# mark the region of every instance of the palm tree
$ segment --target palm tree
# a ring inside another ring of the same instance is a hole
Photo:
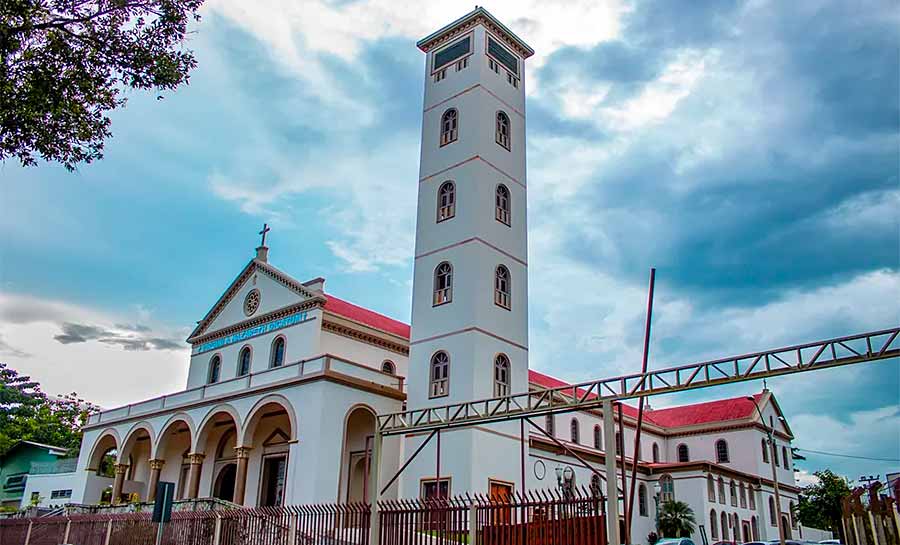
[[[663,503],[659,512],[658,518],[660,531],[663,537],[689,537],[695,526],[695,519],[694,512],[686,502],[672,500]]]

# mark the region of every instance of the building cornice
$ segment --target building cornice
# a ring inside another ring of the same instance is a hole
[[[317,295],[309,299],[248,319],[236,323],[224,328],[208,333],[189,338],[187,341],[194,345],[209,341],[235,333],[244,329],[260,325],[269,321],[281,318],[299,311],[310,310],[317,308],[321,308],[325,303],[325,298]]]
[[[325,311],[322,325],[322,330],[375,346],[408,357],[409,351],[409,344],[390,338],[401,339],[399,337],[373,329],[350,319]]]
[[[489,30],[499,38],[508,46],[515,50],[524,60],[534,54],[534,50],[485,9],[478,6],[476,9],[424,38],[416,44],[419,49],[426,53],[439,46],[450,41],[480,24]]]

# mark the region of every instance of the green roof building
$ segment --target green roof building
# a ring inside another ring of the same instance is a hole
[[[59,447],[28,441],[20,441],[14,445],[0,459],[0,507],[19,507],[22,501],[22,497],[25,490],[28,473],[31,471],[32,463],[44,464],[57,462],[66,457],[67,450]]]

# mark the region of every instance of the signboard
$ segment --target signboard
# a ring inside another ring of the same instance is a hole
[[[175,484],[171,482],[164,482],[160,481],[157,485],[156,493],[152,517],[153,522],[165,523],[170,522],[175,488]]]
[[[279,319],[273,320],[257,326],[242,330],[236,333],[206,342],[196,347],[193,353],[194,355],[214,350],[221,347],[239,342],[306,321],[308,318],[308,311],[302,311]]]

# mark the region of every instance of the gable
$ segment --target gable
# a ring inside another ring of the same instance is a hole
[[[266,314],[283,308],[298,304],[318,296],[292,278],[272,266],[254,259],[242,271],[203,319],[188,339],[190,343],[196,338]],[[245,311],[245,302],[252,291],[258,305],[249,316]]]

